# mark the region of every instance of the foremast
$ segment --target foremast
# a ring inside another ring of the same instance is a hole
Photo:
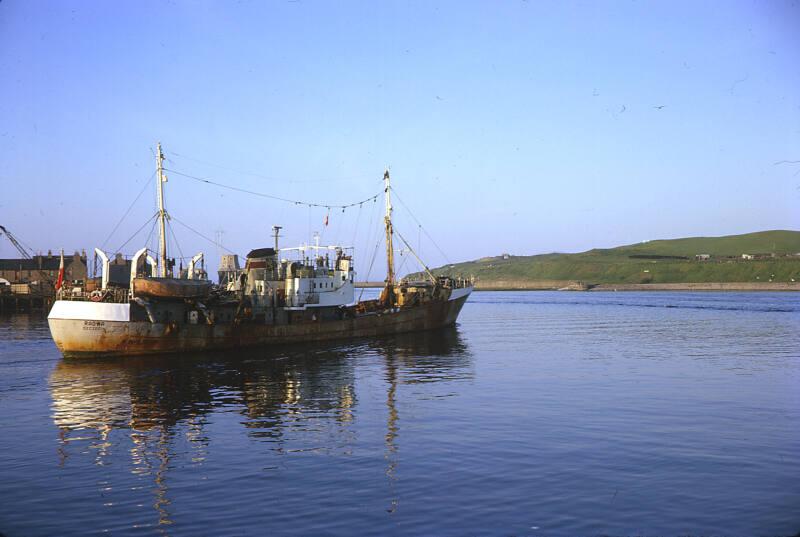
[[[156,159],[157,163],[157,172],[156,176],[157,188],[158,212],[159,228],[159,254],[158,271],[159,277],[165,278],[168,277],[167,251],[166,238],[166,221],[168,217],[165,207],[164,198],[163,183],[167,181],[166,175],[163,172],[163,163],[164,157],[160,142],[158,142]]]

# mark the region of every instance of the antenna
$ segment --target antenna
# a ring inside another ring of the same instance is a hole
[[[279,236],[280,231],[283,227],[278,225],[274,225],[272,226],[274,241],[274,247],[276,254],[279,250],[279,242],[280,234]]]
[[[225,230],[219,227],[215,232],[215,240],[217,249],[217,253],[218,257],[222,257],[222,250],[221,246],[225,232]]]

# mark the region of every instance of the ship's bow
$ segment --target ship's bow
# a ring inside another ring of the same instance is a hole
[[[462,308],[473,290],[472,286],[465,287],[453,288],[448,298],[445,325],[454,324]]]

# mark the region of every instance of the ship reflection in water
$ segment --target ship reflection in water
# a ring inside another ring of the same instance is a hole
[[[258,464],[261,469],[281,472],[293,454],[351,455],[356,447],[355,420],[375,421],[377,448],[383,451],[389,498],[388,512],[396,507],[392,484],[397,477],[399,453],[396,441],[402,426],[396,402],[398,391],[418,383],[469,380],[474,376],[470,354],[457,328],[453,328],[336,345],[314,345],[196,355],[116,358],[111,360],[62,360],[56,365],[49,382],[52,398],[53,421],[59,429],[59,463],[67,466],[76,458],[93,458],[94,465],[129,464],[131,473],[147,482],[140,485],[151,491],[159,525],[171,524],[169,489],[170,473],[190,466],[204,468],[216,442],[225,443],[244,429],[250,440],[233,451],[242,454],[242,464]],[[371,371],[362,388],[370,394],[367,404],[359,403],[359,368]],[[270,448],[266,453],[256,446],[266,441]],[[382,386],[374,386],[376,377],[386,380]],[[370,428],[362,423],[359,434]],[[119,458],[128,451],[129,461]],[[360,437],[359,444],[363,448],[366,440]],[[383,369],[377,377],[374,368]]]

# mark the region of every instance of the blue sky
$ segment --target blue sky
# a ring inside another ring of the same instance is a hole
[[[154,212],[152,147],[161,140],[173,170],[281,197],[340,204],[380,193],[383,167],[390,166],[396,190],[453,262],[509,251],[516,254],[584,250],[652,239],[799,228],[800,162],[800,147],[800,2],[312,2],[29,2],[1,0],[0,19],[0,221],[34,249],[117,248]],[[322,224],[326,210],[304,208],[219,189],[170,173],[167,209],[183,222],[212,239],[222,229],[222,242],[239,254],[268,243],[271,224],[283,224],[286,244],[307,241],[312,230],[324,231],[324,239],[356,244],[363,277],[375,244],[378,206],[331,212],[327,229]],[[446,261],[400,206],[396,226],[433,266]],[[183,255],[203,250],[215,260],[218,249],[173,221]],[[145,193],[110,240],[107,235],[143,187]],[[146,242],[149,227],[122,250],[129,254]],[[0,258],[16,255],[8,242],[0,238]]]

